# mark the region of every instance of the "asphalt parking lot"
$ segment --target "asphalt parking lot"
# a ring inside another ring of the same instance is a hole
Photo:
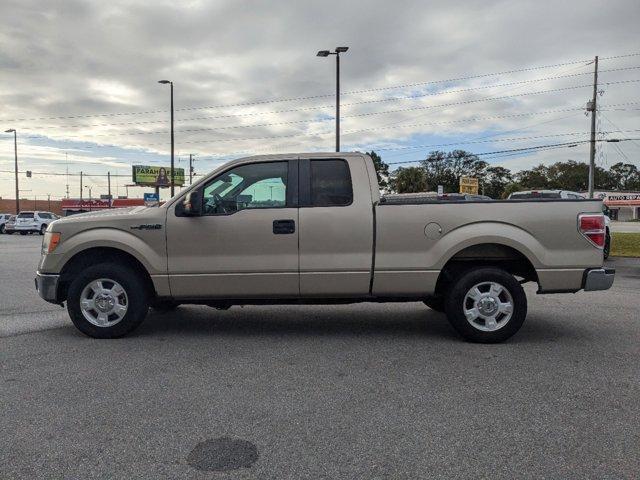
[[[404,304],[337,306],[235,307],[227,311],[185,306],[169,314],[151,314],[134,336],[105,342],[84,337],[71,324],[64,309],[42,302],[32,287],[41,237],[0,235],[0,478],[148,478],[219,479],[496,478],[603,479],[638,478],[640,463],[640,259],[613,260],[618,272],[613,289],[607,292],[538,296],[528,287],[530,315],[521,332],[506,344],[479,345],[462,342],[443,317],[418,303]]]

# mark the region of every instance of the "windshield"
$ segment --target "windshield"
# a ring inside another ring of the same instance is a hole
[[[20,214],[19,212],[18,218],[29,218],[33,219],[34,217],[34,213],[32,212],[21,212]]]

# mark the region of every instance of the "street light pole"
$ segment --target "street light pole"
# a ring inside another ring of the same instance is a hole
[[[327,57],[330,55],[336,55],[336,140],[336,152],[340,152],[340,53],[343,53],[347,51],[349,47],[336,47],[335,51],[332,52],[328,50],[322,50],[317,53],[317,56],[322,57]]]
[[[336,50],[336,152],[340,152],[340,55]]]
[[[4,132],[7,133],[14,133],[14,150],[15,172],[15,188],[16,200],[15,199],[16,216],[20,212],[19,189],[18,163],[17,148],[17,133],[15,129],[9,129]]]
[[[171,182],[171,197],[173,197],[175,192],[175,188],[174,183],[175,183],[174,162],[174,86],[172,81],[166,80],[161,80],[157,83],[164,84],[170,84],[170,97],[171,119],[171,128],[170,126],[171,134],[171,165],[170,167],[171,171],[170,176]]]

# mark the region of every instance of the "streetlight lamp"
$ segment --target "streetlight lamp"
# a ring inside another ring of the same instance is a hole
[[[19,191],[18,168],[17,145],[17,133],[15,129],[9,129],[4,131],[7,133],[14,133],[14,145],[15,167],[15,181],[16,203],[16,216],[20,212]]]
[[[320,57],[327,57],[330,55],[336,55],[336,152],[340,152],[340,53],[343,53],[347,51],[349,47],[342,46],[344,47],[336,47],[334,53],[328,50],[324,50],[318,51],[317,56]]]
[[[174,168],[174,105],[173,82],[168,80],[161,80],[157,83],[164,84],[170,84],[171,121],[171,171],[170,175],[171,181],[171,197],[175,196],[174,195],[174,183],[175,179]]]

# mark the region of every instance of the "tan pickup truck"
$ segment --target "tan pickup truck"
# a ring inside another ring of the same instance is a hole
[[[223,309],[242,304],[331,303],[421,301],[435,310],[444,311],[454,328],[466,339],[481,342],[499,342],[517,333],[527,314],[527,299],[521,284],[536,281],[539,294],[609,289],[613,282],[614,270],[603,268],[604,220],[601,201],[572,199],[536,200],[534,208],[528,200],[478,201],[445,200],[424,196],[380,196],[372,159],[362,153],[314,153],[248,157],[227,163],[159,207],[141,207],[77,215],[53,222],[46,231],[35,285],[43,299],[60,304],[66,301],[70,318],[81,332],[97,338],[121,337],[140,325],[150,308],[169,309],[181,304],[203,304]]]

